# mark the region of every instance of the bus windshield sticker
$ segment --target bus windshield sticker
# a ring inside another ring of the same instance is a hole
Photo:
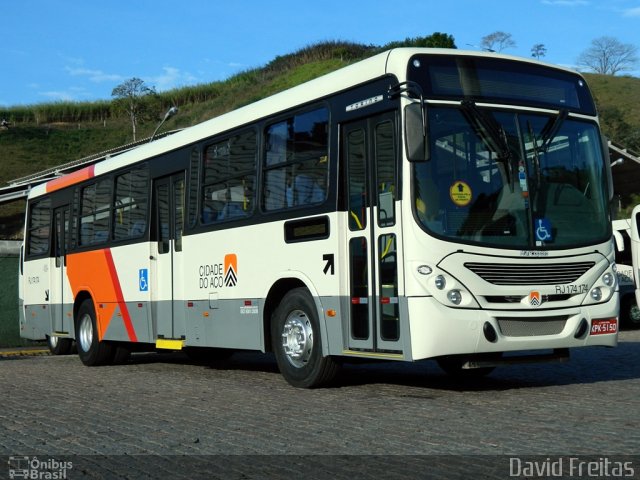
[[[451,186],[449,190],[451,201],[456,205],[462,207],[467,206],[471,202],[472,198],[472,191],[470,187],[466,182],[460,181],[456,181]]]
[[[524,162],[522,161],[521,161],[518,168],[518,174],[519,182],[522,194],[523,197],[527,198],[528,196],[528,189],[527,178],[525,170]]]
[[[552,233],[552,229],[550,221],[546,218],[536,218],[535,223],[536,228],[535,231],[536,239],[540,242],[545,242],[553,240]]]

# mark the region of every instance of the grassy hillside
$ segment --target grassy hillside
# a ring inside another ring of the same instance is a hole
[[[114,109],[112,102],[99,101],[78,103],[55,103],[5,108],[0,108],[0,118],[5,118],[12,123],[10,129],[0,129],[0,186],[14,179],[131,142],[131,129],[128,119]],[[164,128],[169,129],[188,127],[230,110],[291,87],[379,52],[387,47],[376,47],[344,42],[324,42],[287,55],[277,57],[264,67],[248,70],[234,76],[225,81],[186,87],[162,93],[153,98],[155,114],[138,127],[138,139],[150,136],[169,106],[177,105],[181,112],[169,121]],[[632,77],[615,77],[599,75],[587,75],[588,82],[595,96],[603,121],[603,130],[610,138],[634,151],[640,151],[640,103],[634,100],[640,97],[640,79]],[[15,238],[20,236],[24,202],[19,201],[0,206],[0,238]],[[406,39],[410,43],[420,39]]]
[[[616,77],[608,75],[587,74],[586,78],[595,98],[602,121],[602,129],[608,137],[635,152],[640,154],[640,103],[636,100],[640,98],[640,78],[627,76]]]

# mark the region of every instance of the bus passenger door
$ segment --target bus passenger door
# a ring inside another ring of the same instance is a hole
[[[185,339],[185,313],[179,301],[184,298],[182,277],[184,257],[182,251],[182,239],[184,220],[185,178],[184,171],[156,180],[154,184],[154,193],[153,212],[156,229],[156,253],[151,255],[156,264],[151,281],[152,297],[152,314],[155,321],[157,339]]]
[[[402,335],[399,311],[400,282],[402,278],[399,241],[400,217],[395,204],[398,192],[396,120],[394,113],[390,112],[343,125],[341,134],[343,163],[346,170],[344,177],[346,182],[348,217],[347,249],[349,261],[348,276],[349,300],[348,341],[349,349],[397,354],[402,352]]]
[[[67,241],[69,230],[69,220],[70,210],[68,205],[54,209],[53,214],[53,254],[50,278],[50,289],[48,292],[52,324],[51,332],[58,334],[68,334],[72,328],[71,316],[65,315],[65,301],[70,307],[73,302],[72,294],[66,272],[66,255]]]

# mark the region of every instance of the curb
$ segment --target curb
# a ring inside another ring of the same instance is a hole
[[[47,349],[40,349],[28,348],[26,349],[14,349],[0,350],[0,358],[7,357],[32,356],[46,356],[50,355],[50,351]]]

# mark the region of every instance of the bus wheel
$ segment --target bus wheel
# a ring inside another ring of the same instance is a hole
[[[469,378],[477,378],[485,376],[491,373],[496,367],[487,367],[464,369],[463,366],[467,361],[467,357],[463,356],[451,355],[437,358],[437,362],[440,368],[448,375],[452,377],[462,379]]]
[[[630,329],[636,329],[640,328],[640,310],[636,303],[634,295],[630,294],[621,298],[620,315],[621,326]]]
[[[70,354],[73,346],[73,340],[66,338],[60,338],[56,336],[47,336],[46,338],[48,347],[52,355],[66,355]]]
[[[339,366],[332,357],[323,357],[321,339],[316,307],[311,295],[306,288],[296,288],[287,293],[283,298],[274,313],[271,325],[273,348],[280,371],[287,382],[296,387],[308,388],[317,387],[330,382],[335,376]]]
[[[114,354],[113,345],[98,340],[98,334],[96,318],[93,302],[88,298],[79,307],[76,326],[76,338],[78,354],[84,365],[91,366],[103,365],[112,361]]]

